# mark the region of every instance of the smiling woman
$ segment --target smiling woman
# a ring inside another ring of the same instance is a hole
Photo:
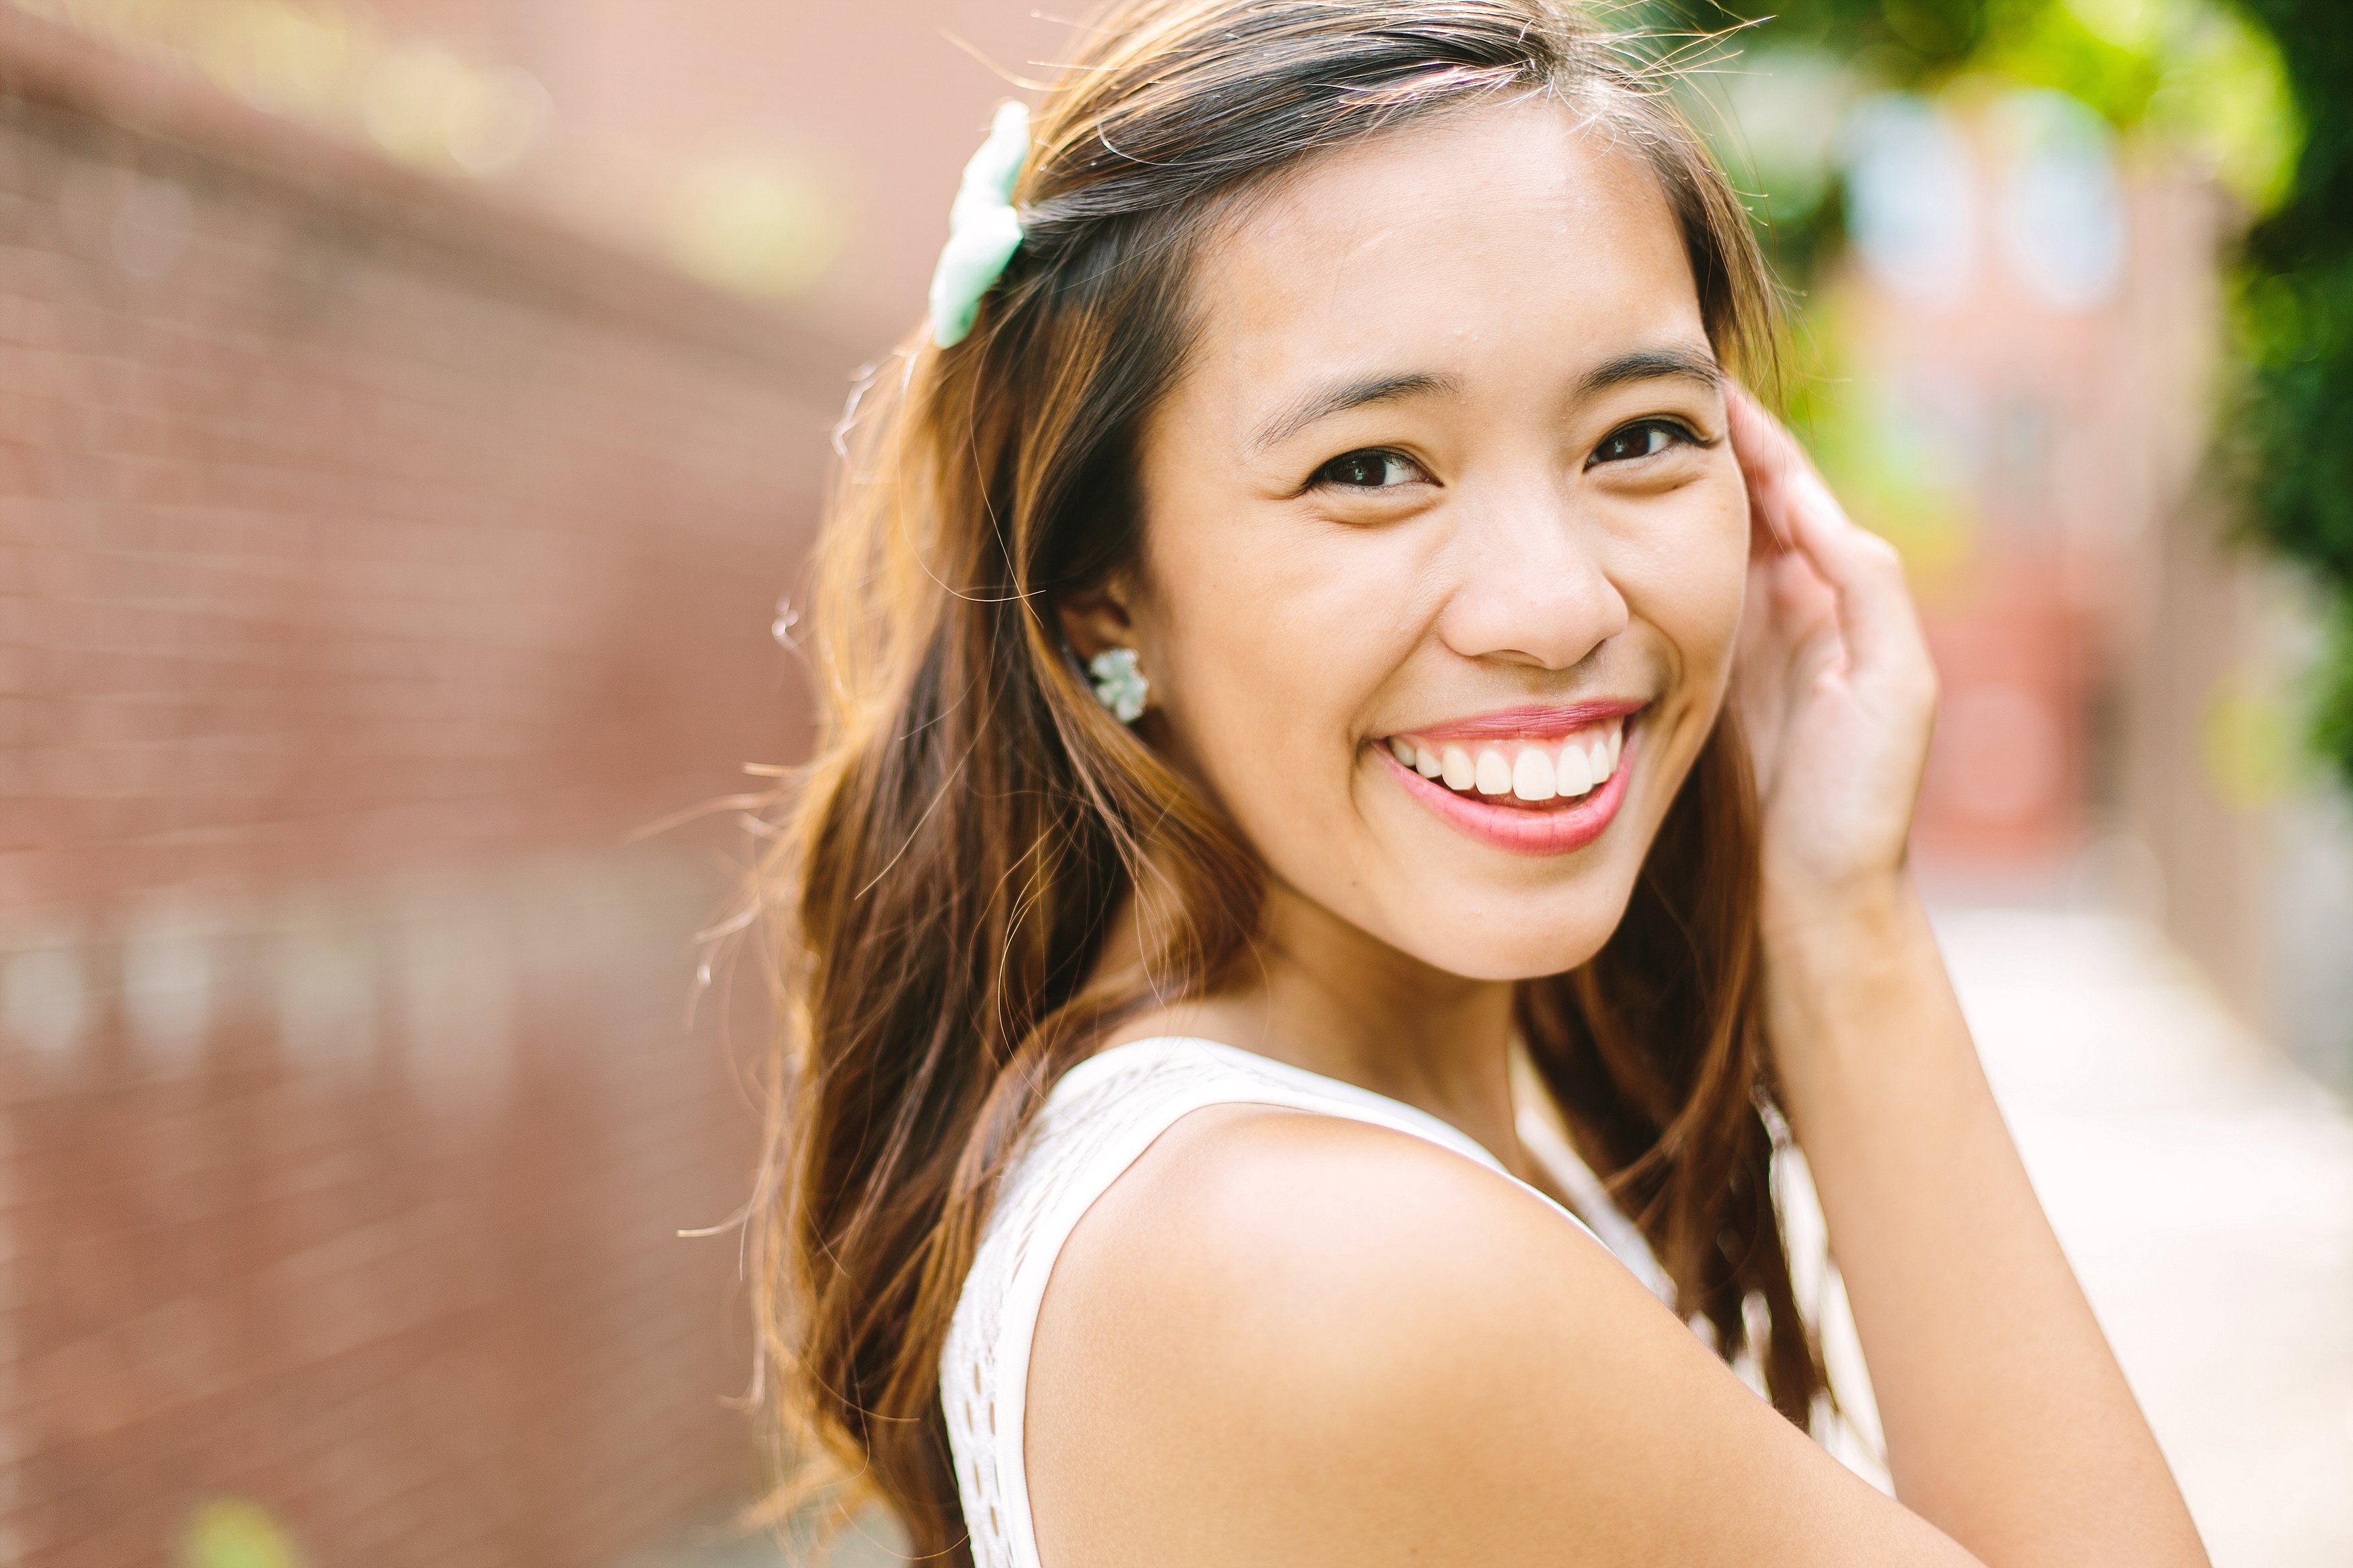
[[[1690,250],[1697,237],[1706,269],[1754,268],[1753,255],[1683,231],[1650,166],[1543,97],[1503,99],[1329,153],[1240,202],[1191,268],[1198,300],[1183,374],[1141,426],[1138,461],[1145,527],[1135,562],[1058,599],[1073,646],[1130,645],[1166,694],[1148,738],[1235,823],[1278,883],[1356,931],[1453,974],[1512,981],[1568,971],[1594,955],[1620,920],[1651,843],[1717,721],[1744,592],[1749,522],[1713,338],[1736,348],[1743,321],[1704,319]],[[1800,1413],[1804,1373],[1794,1359],[1779,1369]],[[1463,838],[1521,854],[1490,865]]]
[[[1547,0],[1141,0],[1102,18],[1036,120],[1010,108],[967,176],[959,225],[995,235],[984,268],[957,249],[930,330],[859,401],[815,618],[828,728],[768,872],[799,1011],[775,1128],[793,1167],[770,1214],[761,1277],[785,1421],[899,1511],[923,1553],[989,1565],[1429,1563],[2192,1563],[2202,1560],[2177,1494],[2034,1202],[1985,1086],[1903,862],[1935,687],[1893,552],[1850,524],[1788,437],[1741,388],[1770,350],[1769,291],[1737,200],[1625,44]],[[1873,1373],[1900,1501],[1873,1491],[1809,1441],[1824,1381],[1793,1294],[1768,1173],[1783,1120],[1813,1169]]]

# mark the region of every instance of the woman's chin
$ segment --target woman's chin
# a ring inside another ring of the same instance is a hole
[[[1557,892],[1542,897],[1517,892],[1462,890],[1457,897],[1441,894],[1400,917],[1382,921],[1391,929],[1377,934],[1404,955],[1441,972],[1474,981],[1515,982],[1561,973],[1584,964],[1601,949],[1617,925],[1630,890],[1630,879],[1624,887],[1585,886],[1566,901]]]

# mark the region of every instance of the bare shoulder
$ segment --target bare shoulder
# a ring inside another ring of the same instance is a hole
[[[1031,1508],[1046,1568],[1066,1564],[1798,1563],[1968,1563],[1944,1538],[1852,1477],[1748,1392],[1593,1238],[1543,1201],[1460,1154],[1409,1134],[1335,1118],[1239,1104],[1198,1111],[1174,1127],[1089,1210],[1056,1262],[1032,1348],[1025,1432]]]

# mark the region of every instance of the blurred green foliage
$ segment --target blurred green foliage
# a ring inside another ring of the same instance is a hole
[[[2248,239],[2236,315],[2248,374],[2237,417],[2255,534],[2315,573],[2327,595],[2331,634],[2318,687],[2317,739],[2346,781],[2353,782],[2353,13],[2342,0],[2248,0],[2249,8],[2283,41],[2287,74],[2305,121],[2306,139],[2284,202],[2257,224]]]
[[[1839,81],[1822,85],[1836,95],[1894,89],[1931,93],[1978,78],[2064,92],[2096,110],[2119,132],[2152,133],[2200,159],[2253,213],[2270,213],[2288,195],[2314,96],[2330,86],[2292,79],[2273,31],[2234,0],[1703,0],[1683,20],[1738,50],[1720,72],[1742,128],[1734,141],[1753,140],[1739,87],[1756,70],[1784,73],[1795,58],[1835,61]],[[1789,170],[1771,167],[1773,148],[1757,146],[1757,166],[1736,169],[1760,198],[1784,275],[1802,286],[1839,228],[1837,191],[1826,186],[1820,204],[1802,179],[1791,202]],[[2347,12],[2344,0],[2251,0],[2261,12],[2305,9],[2314,28],[2342,35],[2353,22],[2322,14]]]
[[[285,1531],[267,1510],[251,1501],[237,1499],[216,1499],[202,1505],[191,1518],[180,1543],[179,1559],[182,1568],[301,1568],[301,1559]]]
[[[2346,0],[1698,0],[1683,16],[1700,32],[1736,29],[1722,77],[1740,129],[1732,144],[1736,175],[1755,194],[1778,268],[1805,300],[1816,268],[1842,238],[1843,207],[1835,178],[1792,173],[1769,112],[1759,118],[1740,102],[1742,73],[1808,58],[1836,63],[1847,95],[1888,89],[1934,93],[1979,76],[2065,92],[2094,109],[2120,132],[2163,141],[2204,163],[2254,219],[2234,277],[2232,333],[2241,372],[2223,435],[2247,500],[2249,532],[2310,571],[2326,594],[2330,633],[2316,687],[2317,744],[2348,782],[2353,782],[2353,4]],[[1801,382],[1795,413],[1829,412],[1817,437],[1838,444],[1836,411],[1815,411]],[[1809,322],[1817,339],[1836,337],[1834,323]]]

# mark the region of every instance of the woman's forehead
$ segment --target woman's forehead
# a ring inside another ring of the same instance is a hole
[[[1705,342],[1705,330],[1680,227],[1658,179],[1643,158],[1546,101],[1496,106],[1388,133],[1317,159],[1256,193],[1205,247],[1195,274],[1196,371],[1267,389],[1310,372],[1326,377],[1336,361],[1472,380],[1536,367],[1571,382],[1629,349],[1670,339]]]

